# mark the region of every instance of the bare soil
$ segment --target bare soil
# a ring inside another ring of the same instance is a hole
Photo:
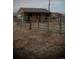
[[[33,31],[28,29],[28,26],[18,26],[16,22],[14,22],[13,28],[14,26],[13,31],[13,41],[14,45],[13,43],[14,49],[14,59],[64,59],[65,55],[64,57],[65,53],[65,43],[64,34],[60,35],[59,33],[46,32],[40,31]]]

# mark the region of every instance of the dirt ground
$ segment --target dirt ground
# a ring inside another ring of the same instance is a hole
[[[41,31],[36,31],[30,30],[29,31],[28,26],[23,26],[25,25],[19,26],[18,26],[16,22],[14,22],[13,27],[13,41],[14,45],[13,43],[14,49],[13,47],[14,53],[14,59],[64,59],[65,55],[64,57],[65,53],[65,43],[64,34],[61,34],[61,35],[58,33],[47,32]]]

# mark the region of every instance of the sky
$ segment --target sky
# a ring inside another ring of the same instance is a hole
[[[24,7],[25,8],[43,8],[48,9],[48,6],[49,0],[17,0],[13,0],[13,12],[17,12],[19,9]],[[51,1],[50,4],[50,11],[53,12],[65,13],[65,0],[50,0]]]

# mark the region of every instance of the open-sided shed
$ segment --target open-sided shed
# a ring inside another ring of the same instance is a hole
[[[39,22],[48,22],[49,20],[48,19],[50,15],[50,11],[46,10],[47,9],[37,8],[20,8],[18,12],[17,13],[18,18],[21,22],[22,20],[22,23],[27,22],[30,24],[30,28],[31,30],[32,22],[38,22],[38,26],[39,24]]]

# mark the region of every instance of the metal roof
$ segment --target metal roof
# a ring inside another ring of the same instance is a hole
[[[20,10],[23,10],[25,12],[40,12],[44,13],[48,13],[51,12],[45,9],[39,8],[20,8]],[[19,12],[20,12],[20,11],[19,10]]]

